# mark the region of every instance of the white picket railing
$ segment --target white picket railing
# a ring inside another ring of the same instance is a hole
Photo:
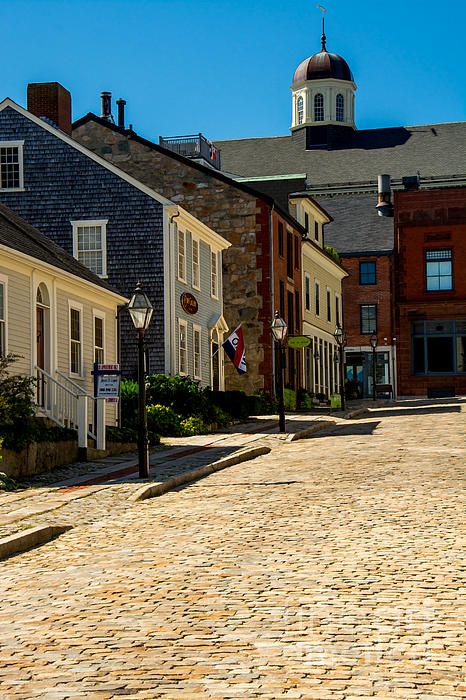
[[[105,449],[105,399],[96,399],[85,392],[84,389],[64,375],[57,372],[57,379],[43,369],[36,366],[36,396],[38,411],[59,425],[77,430],[78,434],[78,447],[87,449],[89,436],[95,440],[97,449]]]

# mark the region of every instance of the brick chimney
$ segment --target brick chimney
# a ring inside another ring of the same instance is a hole
[[[27,110],[38,117],[46,117],[52,121],[64,132],[70,136],[72,132],[71,101],[71,93],[60,84],[56,82],[51,82],[47,83],[30,83],[27,87]]]

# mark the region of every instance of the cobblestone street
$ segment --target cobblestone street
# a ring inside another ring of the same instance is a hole
[[[407,402],[371,411],[367,417],[344,422],[310,438],[278,446],[269,455],[232,467],[159,498],[133,504],[122,512],[80,525],[47,545],[0,562],[2,601],[0,613],[0,696],[2,700],[100,698],[288,698],[355,700],[359,698],[441,700],[466,697],[465,660],[465,507],[464,488],[466,403],[456,398],[432,402]]]

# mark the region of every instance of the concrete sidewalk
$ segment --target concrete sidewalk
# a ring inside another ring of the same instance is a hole
[[[106,516],[122,513],[132,507],[143,482],[138,477],[137,454],[131,453],[124,455],[104,458],[93,462],[77,463],[36,477],[20,485],[20,490],[13,492],[0,492],[0,540],[24,535],[25,529],[76,526],[98,521]],[[151,477],[146,483],[152,486],[163,484],[163,491],[178,487],[181,479],[185,482],[195,480],[202,475],[199,470],[226,457],[230,457],[228,466],[248,458],[243,452],[249,448],[263,447],[270,450],[288,440],[298,439],[332,426],[341,421],[343,417],[299,414],[287,415],[287,434],[278,433],[278,420],[276,416],[260,416],[218,433],[181,438],[164,438],[161,445],[150,454]],[[251,451],[250,460],[258,454]],[[7,548],[10,553],[11,542]]]

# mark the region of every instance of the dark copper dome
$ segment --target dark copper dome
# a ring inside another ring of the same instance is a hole
[[[329,53],[326,48],[326,38],[324,28],[321,39],[322,45],[321,51],[306,59],[300,63],[295,72],[293,78],[293,84],[309,80],[318,80],[330,78],[349,81],[354,81],[352,73],[346,61],[340,56],[334,53]]]
[[[322,51],[306,59],[300,63],[295,72],[293,78],[293,84],[308,80],[317,80],[331,78],[348,81],[354,81],[352,73],[347,63],[343,58],[336,54]]]

